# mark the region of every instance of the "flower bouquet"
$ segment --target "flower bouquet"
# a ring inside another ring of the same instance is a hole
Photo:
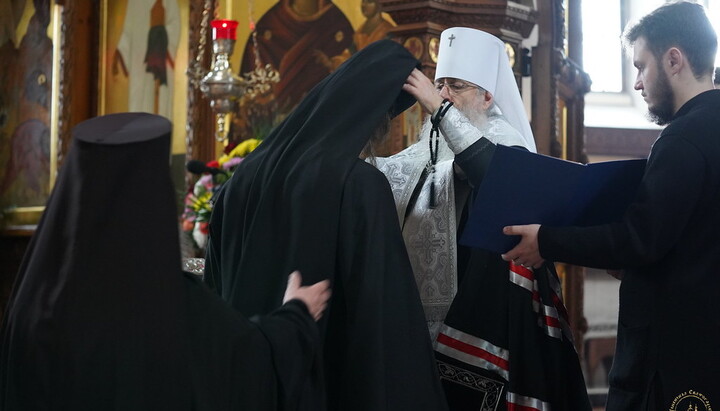
[[[226,147],[222,156],[217,159],[207,163],[205,169],[209,171],[203,173],[186,196],[184,203],[185,207],[181,218],[183,232],[188,234],[197,248],[201,250],[206,247],[209,230],[208,226],[213,207],[214,195],[226,181],[227,182],[243,159],[262,142],[258,139],[247,139],[236,145],[230,144]],[[211,169],[217,171],[210,173]]]

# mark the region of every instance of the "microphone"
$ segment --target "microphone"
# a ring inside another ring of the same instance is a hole
[[[220,174],[227,175],[227,172],[219,168],[209,167],[201,161],[197,160],[191,160],[186,163],[186,168],[188,172],[198,175],[205,173],[209,173],[214,176]]]

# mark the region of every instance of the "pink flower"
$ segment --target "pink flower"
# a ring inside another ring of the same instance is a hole
[[[224,170],[229,170],[234,167],[241,163],[244,159],[241,157],[234,157],[226,161],[223,165]]]

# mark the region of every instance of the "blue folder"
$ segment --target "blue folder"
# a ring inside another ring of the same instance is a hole
[[[519,236],[507,236],[502,233],[503,226],[530,224],[535,223],[556,226],[588,226],[619,221],[636,194],[645,169],[646,159],[612,161],[587,164],[581,164],[505,146],[498,145],[474,200],[469,218],[460,240],[462,245],[486,249],[498,253],[506,253],[519,242]]]

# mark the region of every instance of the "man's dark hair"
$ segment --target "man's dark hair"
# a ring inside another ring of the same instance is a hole
[[[644,38],[649,49],[658,61],[667,50],[672,47],[678,47],[688,59],[694,76],[698,78],[714,72],[714,64],[717,47],[717,36],[702,6],[698,4],[685,1],[681,1],[663,5],[644,17],[636,25],[626,28],[623,35],[625,46],[632,46],[640,36]]]
[[[361,152],[361,158],[369,158],[372,164],[374,164],[374,159],[377,155],[378,148],[386,141],[390,131],[391,121],[391,117],[388,112],[381,120],[373,131],[366,145]]]

